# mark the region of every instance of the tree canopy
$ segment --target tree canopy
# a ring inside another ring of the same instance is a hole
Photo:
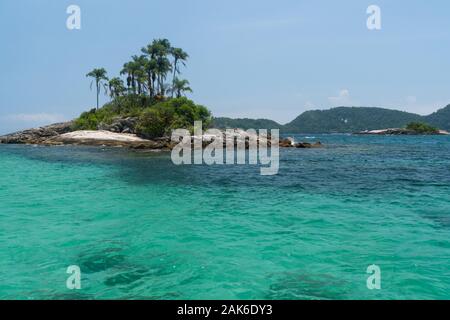
[[[165,39],[156,39],[141,49],[141,54],[131,56],[131,60],[124,63],[120,72],[120,76],[124,76],[125,81],[118,77],[108,79],[106,70],[103,68],[96,68],[86,75],[93,78],[96,82],[97,94],[97,110],[98,108],[98,98],[101,87],[104,87],[105,93],[109,90],[109,94],[112,99],[122,96],[133,94],[148,96],[152,99],[164,100],[167,94],[171,94],[171,97],[181,97],[187,92],[192,92],[192,88],[189,85],[189,81],[184,79],[180,79],[181,69],[181,65],[185,66],[189,56],[183,49],[172,46],[169,40]],[[171,74],[172,80],[168,82],[166,81]]]
[[[183,96],[188,92],[192,92],[189,81],[181,78],[181,65],[185,67],[189,56],[183,49],[172,46],[168,39],[156,39],[141,49],[141,54],[131,56],[130,60],[124,63],[118,76],[109,79],[105,68],[97,68],[88,73],[87,77],[93,78],[91,85],[95,82],[96,86],[97,101],[96,108],[82,114],[75,120],[74,129],[81,130],[96,130],[105,124],[111,124],[115,119],[131,117],[136,118],[135,132],[142,136],[152,138],[169,134],[172,129],[181,128],[192,129],[195,120],[201,120],[207,127],[211,122],[211,112],[205,107],[197,104]],[[112,100],[99,109],[99,95],[102,87]]]

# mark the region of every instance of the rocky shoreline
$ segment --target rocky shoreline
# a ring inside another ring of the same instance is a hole
[[[389,129],[371,130],[367,130],[359,132],[355,132],[354,134],[359,135],[450,135],[450,133],[444,130],[439,130],[435,132],[418,132],[414,130],[403,128],[387,128]]]
[[[73,131],[72,128],[73,123],[71,120],[70,122],[60,123],[50,125],[38,128],[25,130],[2,136],[0,136],[0,143],[7,144],[43,144],[47,139]]]
[[[128,118],[117,121],[110,125],[99,128],[99,130],[89,130],[73,131],[73,121],[54,124],[38,128],[21,131],[3,136],[0,136],[0,144],[22,144],[52,146],[73,145],[91,146],[112,147],[122,147],[139,150],[152,150],[169,151],[176,145],[172,142],[170,137],[165,137],[150,139],[137,136],[134,132],[133,128],[134,120]],[[319,148],[324,146],[320,141],[315,143],[303,142],[295,143],[294,138],[285,138],[280,140],[279,146],[285,148]],[[236,144],[243,141],[248,149],[249,144],[246,140],[247,134],[244,130],[235,129],[234,142]],[[192,136],[191,143],[196,139],[202,139],[204,147],[209,144],[205,139],[205,135],[201,137]],[[224,145],[229,138],[224,137]],[[269,143],[270,143],[270,137],[266,137]],[[260,138],[257,138],[258,144]]]

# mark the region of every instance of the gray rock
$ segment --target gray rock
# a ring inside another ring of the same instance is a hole
[[[125,118],[114,118],[111,124],[101,123],[98,125],[97,129],[100,130],[104,130],[119,133],[129,133],[136,134],[135,129],[138,119],[137,117],[129,117]]]
[[[300,142],[296,144],[295,145],[296,148],[319,148],[323,147],[323,144],[319,141],[317,141],[317,142],[313,144],[306,142]]]
[[[69,122],[53,124],[48,126],[32,129],[22,131],[10,134],[4,136],[0,136],[0,143],[9,144],[39,144],[46,140],[46,139],[66,133],[71,132],[72,130],[73,121],[69,121]]]

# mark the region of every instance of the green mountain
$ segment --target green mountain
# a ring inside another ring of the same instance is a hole
[[[246,130],[251,128],[255,129],[265,129],[263,128],[272,129],[280,129],[284,126],[272,120],[264,119],[255,119],[241,118],[235,119],[223,117],[219,117],[213,119],[212,127],[220,129],[224,129],[231,128],[229,129],[238,128]]]
[[[349,133],[367,130],[371,130],[391,128],[402,128],[412,122],[422,122],[444,130],[450,130],[450,105],[430,115],[426,116],[390,109],[371,107],[339,107],[326,110],[318,110],[306,111],[289,123],[282,125],[274,121],[266,119],[248,119],[214,118],[213,125],[218,128],[238,128],[247,129],[252,128],[257,129],[261,128],[274,129],[278,128],[285,133]]]
[[[412,122],[421,121],[422,117],[416,114],[382,108],[356,107],[338,107],[327,110],[318,110],[308,111],[303,113],[291,122],[287,124],[283,127],[283,131],[293,133],[331,133],[335,132],[342,133],[389,128],[394,128],[403,127]]]
[[[423,117],[423,120],[428,123],[432,125],[441,129],[448,130],[450,130],[450,105],[445,106],[447,107],[441,109],[436,112],[435,112],[430,115]]]

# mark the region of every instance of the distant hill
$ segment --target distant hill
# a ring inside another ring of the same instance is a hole
[[[391,128],[402,128],[412,122],[423,122],[444,130],[450,130],[450,105],[430,115],[426,116],[390,109],[371,107],[339,107],[326,110],[318,110],[306,111],[289,123],[282,125],[274,121],[266,119],[248,119],[214,118],[214,125],[218,128],[238,128],[247,129],[252,128],[257,129],[261,128],[274,129],[278,128],[285,133],[349,133],[366,130],[371,130]]]
[[[435,112],[430,115],[423,117],[423,121],[441,129],[448,130],[450,130],[450,105],[445,106],[447,107],[441,109],[436,112]]]
[[[238,128],[246,130],[251,128],[254,129],[280,129],[284,126],[272,120],[264,119],[255,119],[241,118],[235,119],[223,117],[214,118],[212,127],[220,129],[224,129],[231,128],[229,129]]]
[[[298,133],[334,133],[332,132],[345,133],[366,130],[372,130],[386,128],[393,128],[402,127],[411,122],[417,121],[421,121],[421,115],[394,110],[381,108],[357,107],[339,107],[334,109],[308,111],[303,113],[291,122],[287,124],[283,128],[285,132]]]

